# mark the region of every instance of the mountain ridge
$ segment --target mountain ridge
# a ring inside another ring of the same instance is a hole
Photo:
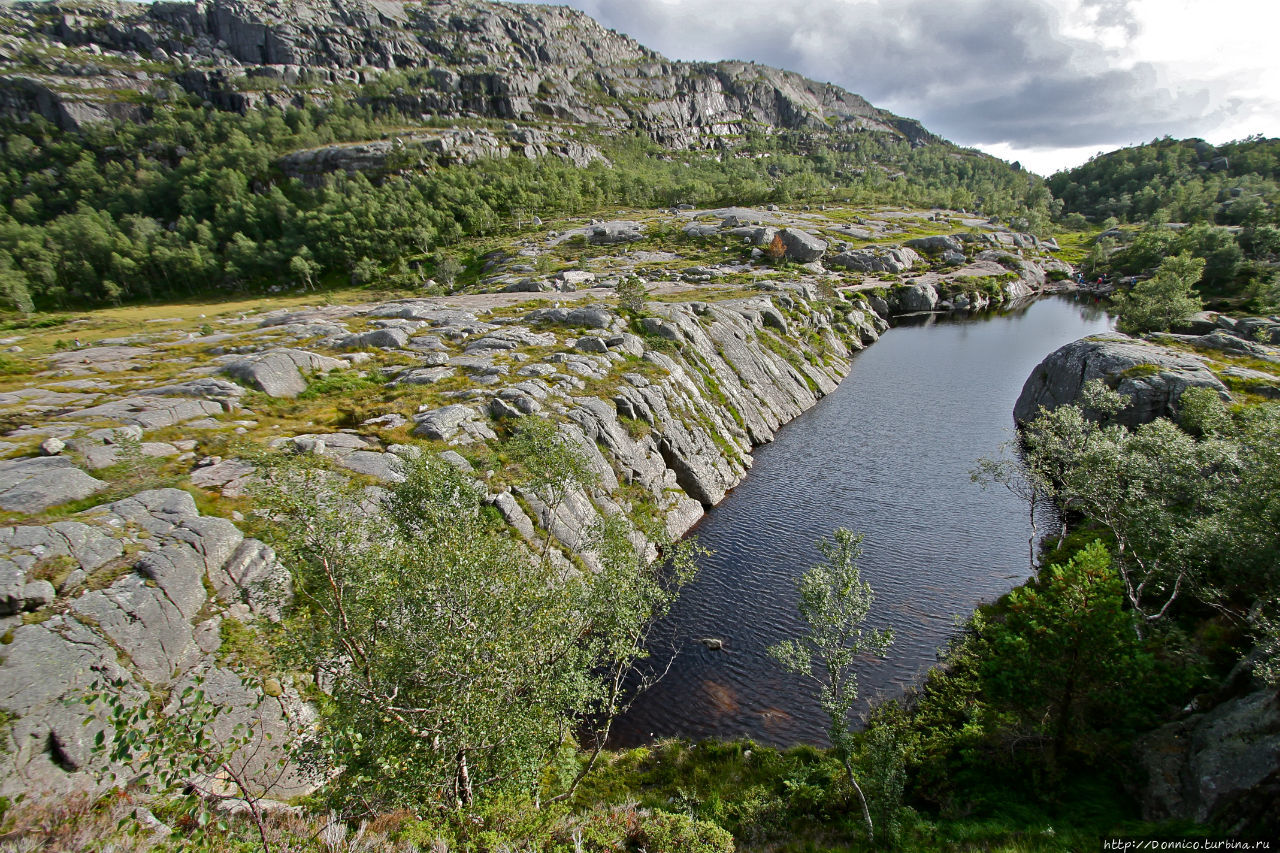
[[[172,98],[174,85],[223,109],[242,112],[261,104],[286,107],[310,98],[341,97],[345,90],[391,71],[416,72],[417,91],[399,91],[395,105],[422,115],[567,122],[612,132],[641,132],[670,149],[716,147],[749,131],[872,132],[887,134],[916,146],[941,141],[916,121],[879,109],[857,95],[786,70],[734,60],[706,63],[671,60],[569,7],[456,0],[408,3],[391,0],[322,1],[230,0],[144,4],[90,0],[86,2],[17,3],[0,10],[0,112],[22,119],[36,113],[68,130],[99,119],[143,119],[152,100]]]

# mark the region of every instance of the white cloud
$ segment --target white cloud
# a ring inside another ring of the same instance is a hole
[[[1165,135],[1205,137],[1216,143],[1254,133],[1280,134],[1280,54],[1269,44],[1280,25],[1280,5],[1271,0],[788,0],[567,0],[573,6],[675,59],[752,59],[839,84],[894,112],[921,120],[927,128],[961,144],[980,147],[1044,173],[1080,162],[1092,153]]]

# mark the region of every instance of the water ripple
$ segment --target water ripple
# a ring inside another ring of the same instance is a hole
[[[1045,299],[1012,313],[895,328],[857,358],[841,388],[782,430],[774,442],[758,450],[749,477],[694,530],[698,540],[714,553],[701,562],[701,572],[655,635],[653,661],[659,668],[676,656],[665,679],[641,697],[615,727],[614,744],[624,747],[671,734],[693,738],[748,736],[767,744],[826,743],[826,725],[807,683],[782,671],[767,655],[766,647],[799,632],[792,579],[820,557],[814,543],[841,525],[866,534],[862,572],[877,594],[870,623],[894,628],[897,638],[887,660],[862,662],[857,673],[864,697],[896,696],[931,666],[960,619],[980,602],[995,598],[1029,575],[1025,508],[1004,491],[982,491],[967,474],[978,456],[992,455],[1011,434],[1011,408],[1027,375],[1046,354],[1062,344],[1109,327],[1105,315],[1065,299]],[[698,641],[709,636],[726,641],[724,651],[710,651]]]

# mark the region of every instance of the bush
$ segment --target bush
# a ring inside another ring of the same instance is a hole
[[[1118,326],[1122,331],[1133,334],[1167,330],[1184,321],[1202,308],[1201,300],[1192,291],[1205,266],[1204,261],[1184,253],[1164,260],[1153,277],[1137,284],[1127,293],[1118,293],[1112,298],[1114,312],[1118,317]]]
[[[733,853],[735,848],[733,837],[726,831],[718,826],[682,815],[677,815],[658,811],[642,818],[633,836],[632,840],[638,849],[652,851],[680,851],[684,853]]]
[[[1210,388],[1192,387],[1183,391],[1178,400],[1179,425],[1190,434],[1198,437],[1214,435],[1224,432],[1231,424],[1230,416],[1218,392]]]
[[[465,270],[465,266],[456,257],[447,254],[439,257],[436,262],[434,276],[439,283],[447,287],[453,285]]]
[[[640,278],[628,277],[619,282],[615,290],[618,299],[619,307],[622,311],[638,316],[644,312],[646,301],[648,295],[646,285]]]
[[[342,396],[373,388],[382,388],[381,383],[365,374],[349,371],[334,371],[315,380],[297,397],[301,400],[311,400],[334,396]]]

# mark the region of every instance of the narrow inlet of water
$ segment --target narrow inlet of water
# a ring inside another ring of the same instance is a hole
[[[769,646],[801,632],[793,580],[820,557],[815,543],[840,526],[865,534],[862,574],[877,595],[868,625],[893,628],[898,636],[886,659],[861,664],[858,673],[863,701],[899,694],[937,661],[937,651],[976,605],[996,598],[1029,577],[1027,508],[1003,490],[983,490],[971,482],[970,472],[979,456],[993,456],[1013,435],[1012,408],[1027,376],[1046,354],[1070,341],[1111,328],[1111,320],[1091,301],[1053,296],[1002,312],[966,317],[931,316],[901,324],[857,357],[839,389],[782,429],[774,442],[756,450],[754,466],[744,481],[692,533],[712,554],[700,561],[700,574],[653,636],[651,667],[671,669],[615,724],[613,744],[622,748],[669,735],[693,739],[749,737],[767,745],[826,744],[826,725],[811,685],[782,671],[765,652]],[[699,642],[707,637],[724,641],[717,652]]]

